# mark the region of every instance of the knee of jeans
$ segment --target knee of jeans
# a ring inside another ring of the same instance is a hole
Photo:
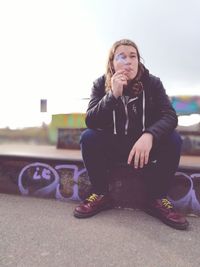
[[[182,145],[182,141],[183,142],[181,137],[178,132],[175,131],[175,133],[174,131],[170,137],[170,141],[169,139],[171,146],[172,150],[175,152],[176,152],[180,153]]]
[[[100,134],[99,135],[98,131],[91,129],[85,129],[87,130],[83,131],[80,137],[80,144],[84,145],[87,144],[85,145],[89,144],[93,144],[98,143]]]
[[[176,132],[173,132],[172,136],[172,140],[173,144],[177,145],[177,146],[181,147],[183,141],[180,135],[180,134],[175,131]]]

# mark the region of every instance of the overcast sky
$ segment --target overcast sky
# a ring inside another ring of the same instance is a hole
[[[104,73],[108,51],[113,43],[122,38],[129,38],[137,43],[145,64],[152,74],[160,77],[169,95],[192,94],[200,95],[200,0],[194,0],[122,0],[72,0],[68,1],[54,0],[0,0],[0,81],[1,99],[0,112],[5,115],[3,119],[7,124],[12,120],[34,120],[35,115],[39,110],[40,98],[48,98],[48,109],[50,113],[61,112],[65,113],[77,108],[78,99],[89,96],[93,80]]]

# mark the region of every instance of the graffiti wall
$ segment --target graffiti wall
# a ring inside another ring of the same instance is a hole
[[[200,215],[200,172],[196,173],[198,172],[193,173],[191,172],[189,173],[185,171],[180,171],[182,172],[176,172],[175,177],[173,184],[169,193],[169,198],[175,206],[178,209],[186,213],[192,213],[198,215]]]
[[[26,196],[30,196],[45,197],[54,198],[62,200],[75,200],[79,201],[85,198],[88,193],[90,189],[90,183],[85,169],[82,164],[62,164],[55,162],[46,163],[42,162],[15,161],[9,161],[1,160],[0,175],[0,192],[19,194]]]
[[[25,196],[44,197],[53,198],[66,201],[72,200],[75,201],[81,201],[90,193],[91,185],[86,170],[81,162],[76,163],[72,162],[67,163],[50,161],[41,162],[32,160],[20,160],[0,159],[0,193],[4,193],[19,194]],[[177,208],[178,209],[185,213],[192,213],[200,216],[200,172],[190,172],[186,170],[183,170],[176,173],[174,178],[174,182],[168,196]],[[135,208],[140,207],[141,202],[144,194],[142,187],[140,174],[133,177],[133,172],[116,169],[112,169],[110,177],[110,193],[115,202],[116,206]]]
[[[77,129],[63,128],[58,128],[57,131],[58,135],[57,144],[57,148],[68,149],[80,149],[80,145],[79,145],[81,133],[86,129],[81,129],[75,128]]]
[[[178,115],[188,115],[194,113],[200,114],[200,96],[174,96],[170,98],[172,99],[171,100],[172,104],[176,111]]]

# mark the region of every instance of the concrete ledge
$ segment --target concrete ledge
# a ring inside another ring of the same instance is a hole
[[[39,159],[50,160],[65,160],[77,162],[82,162],[81,152],[80,149],[59,149],[58,150],[56,146],[44,145],[31,145],[22,143],[22,144],[18,143],[12,144],[13,143],[5,144],[0,144],[0,157],[12,158],[16,157],[17,158]],[[180,169],[190,170],[194,170],[199,171],[200,169],[200,156],[182,155],[180,160],[180,164],[179,165]]]

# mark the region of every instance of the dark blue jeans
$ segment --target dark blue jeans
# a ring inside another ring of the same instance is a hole
[[[100,131],[90,129],[86,129],[81,136],[80,142],[83,160],[88,173],[91,184],[92,184],[93,192],[99,194],[104,194],[108,193],[108,170],[118,163],[122,163],[126,164],[130,150],[134,144],[134,141],[128,136],[120,136],[107,133]],[[150,153],[150,159],[148,164],[144,168],[139,170],[143,174],[149,198],[158,198],[166,196],[175,173],[179,164],[182,140],[178,133],[175,130],[172,134],[164,138],[159,142],[154,145]]]

